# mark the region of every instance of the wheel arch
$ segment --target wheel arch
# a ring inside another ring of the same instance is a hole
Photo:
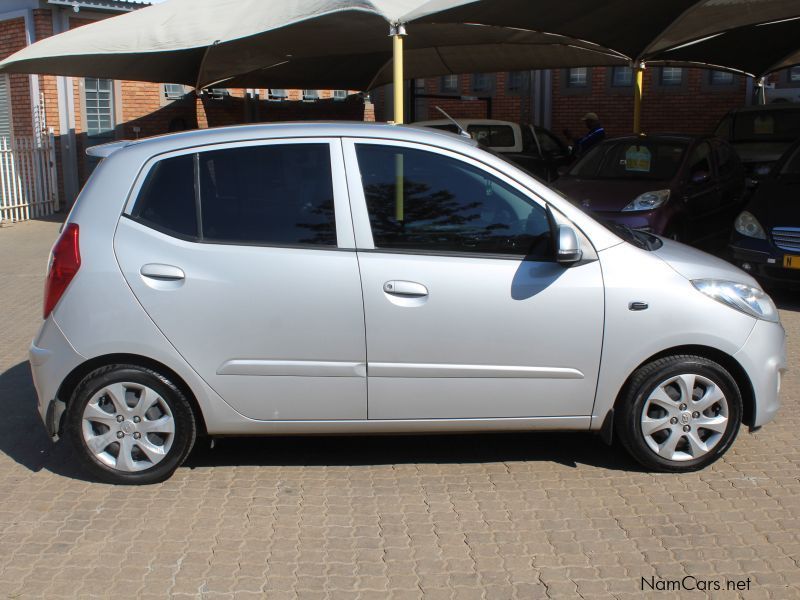
[[[612,410],[616,408],[627,390],[632,378],[639,369],[649,363],[662,358],[675,355],[693,355],[702,357],[716,362],[726,369],[734,379],[741,393],[743,408],[742,422],[746,425],[753,427],[755,415],[755,395],[751,380],[742,366],[734,357],[716,348],[700,345],[684,345],[666,349],[655,354],[642,361],[632,370],[619,390],[614,402]]]
[[[87,375],[98,368],[114,364],[130,364],[150,369],[159,373],[171,381],[174,385],[178,387],[187,399],[192,409],[198,433],[202,435],[207,435],[207,429],[203,414],[195,394],[187,383],[173,370],[164,364],[150,358],[134,354],[107,354],[86,360],[71,371],[65,378],[58,389],[57,398],[63,401],[65,405],[69,403],[76,388]],[[61,430],[61,422],[58,426],[59,434]]]

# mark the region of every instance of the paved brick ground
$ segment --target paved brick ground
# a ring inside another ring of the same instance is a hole
[[[641,577],[667,580],[694,574],[700,579],[751,581],[742,598],[800,598],[800,379],[798,373],[800,312],[783,310],[794,370],[785,381],[784,406],[778,420],[752,436],[743,432],[726,458],[704,472],[680,476],[643,473],[619,450],[606,448],[590,435],[536,434],[494,436],[224,440],[213,450],[199,449],[168,483],[144,488],[117,488],[86,481],[63,444],[51,445],[38,421],[25,350],[39,322],[43,267],[58,224],[33,222],[0,229],[0,559],[0,597],[239,598],[569,598],[642,598]],[[652,598],[676,597],[676,593],[650,592]],[[681,596],[705,598],[702,592]],[[738,594],[711,594],[730,599]]]

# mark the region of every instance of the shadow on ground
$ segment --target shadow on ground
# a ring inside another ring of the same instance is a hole
[[[185,464],[188,468],[238,466],[347,466],[391,464],[445,464],[524,461],[553,462],[573,467],[582,464],[611,469],[631,471],[640,469],[622,450],[605,446],[598,438],[589,434],[540,432],[499,434],[404,436],[338,436],[231,438],[217,440],[214,449],[210,448],[207,440],[200,440]],[[71,447],[62,439],[54,445],[46,434],[37,411],[35,393],[28,363],[23,361],[0,375],[0,451],[30,471],[37,472],[44,469],[68,478],[88,480],[89,476],[78,467]]]

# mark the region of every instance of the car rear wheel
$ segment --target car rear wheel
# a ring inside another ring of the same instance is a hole
[[[741,394],[735,381],[723,367],[715,362],[699,356],[677,355],[658,359],[642,367],[635,373],[625,391],[618,410],[616,427],[622,444],[635,459],[647,468],[660,471],[683,472],[701,469],[719,459],[733,443],[741,424],[742,412]]]
[[[169,380],[155,371],[135,365],[110,365],[89,373],[77,387],[68,405],[64,433],[70,439],[87,469],[101,481],[118,484],[148,484],[166,480],[185,459],[194,444],[196,428],[192,409],[182,392]]]

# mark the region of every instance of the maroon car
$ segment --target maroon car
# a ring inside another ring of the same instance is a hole
[[[718,236],[726,236],[742,203],[745,189],[744,170],[732,147],[725,141],[715,137],[677,134],[663,134],[610,139],[599,144],[574,164],[553,186],[579,206],[599,219],[655,233],[686,242],[697,242]]]

